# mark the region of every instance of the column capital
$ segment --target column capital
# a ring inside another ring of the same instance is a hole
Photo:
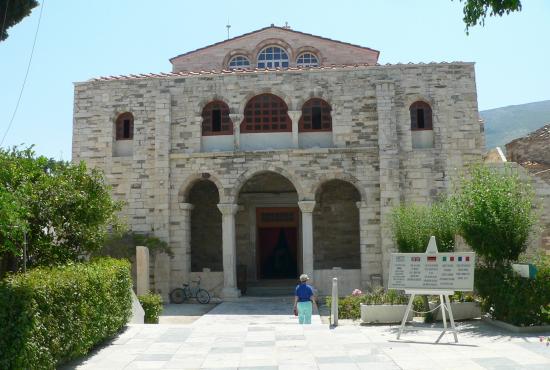
[[[356,205],[358,209],[367,208],[367,202],[363,201],[359,201],[355,203],[357,204]]]
[[[237,212],[239,207],[237,204],[229,203],[219,203],[217,206],[218,208],[222,214],[223,215],[233,215]]]
[[[229,113],[229,116],[234,126],[239,125],[242,121],[244,117],[244,115],[240,113]]]
[[[311,200],[308,200],[304,201],[299,201],[298,204],[299,207],[303,214],[304,213],[312,213],[314,209],[316,202]]]
[[[182,210],[190,211],[194,209],[194,205],[190,203],[179,203],[179,207],[181,211]]]

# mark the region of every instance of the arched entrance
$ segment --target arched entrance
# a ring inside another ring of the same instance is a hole
[[[321,185],[316,194],[316,206],[313,212],[314,258],[314,268],[319,270],[337,267],[344,269],[357,269],[361,268],[360,247],[360,236],[359,213],[357,202],[361,202],[361,195],[355,186],[346,181],[336,179],[325,182]]]
[[[300,227],[300,214],[298,206],[298,196],[295,188],[289,180],[280,174],[269,171],[264,171],[254,175],[245,182],[239,191],[238,198],[239,209],[235,215],[236,231],[236,244],[237,268],[242,274],[246,271],[247,281],[296,279],[301,268]]]
[[[191,272],[200,272],[207,267],[211,271],[223,271],[222,252],[222,216],[218,208],[219,198],[219,194],[217,186],[212,181],[200,179],[193,183],[188,193],[187,201],[193,205],[193,209],[191,213],[191,236],[190,240],[191,252]]]

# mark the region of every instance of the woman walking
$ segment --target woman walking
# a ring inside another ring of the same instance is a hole
[[[297,312],[299,320],[299,324],[311,324],[311,320],[313,305],[317,305],[316,304],[313,287],[306,282],[310,279],[307,274],[302,274],[300,277],[300,284],[297,285],[295,291],[294,310],[295,314]]]

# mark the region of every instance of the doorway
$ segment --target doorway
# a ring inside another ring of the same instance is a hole
[[[273,207],[269,208],[256,208],[257,228],[257,274],[258,279],[296,279],[298,272],[298,249],[299,209],[296,207]]]

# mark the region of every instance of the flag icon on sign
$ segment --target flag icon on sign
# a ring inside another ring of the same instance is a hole
[[[428,262],[436,262],[437,258],[436,256],[428,256],[427,259]]]
[[[453,262],[454,262],[455,257],[454,256],[450,256],[450,261]]]
[[[466,256],[465,259],[468,263],[470,261],[470,257],[468,256]]]
[[[458,259],[459,262],[462,262],[463,257],[461,256],[459,256]]]
[[[442,259],[443,262],[446,262],[447,261],[447,257],[445,256],[443,256]]]

